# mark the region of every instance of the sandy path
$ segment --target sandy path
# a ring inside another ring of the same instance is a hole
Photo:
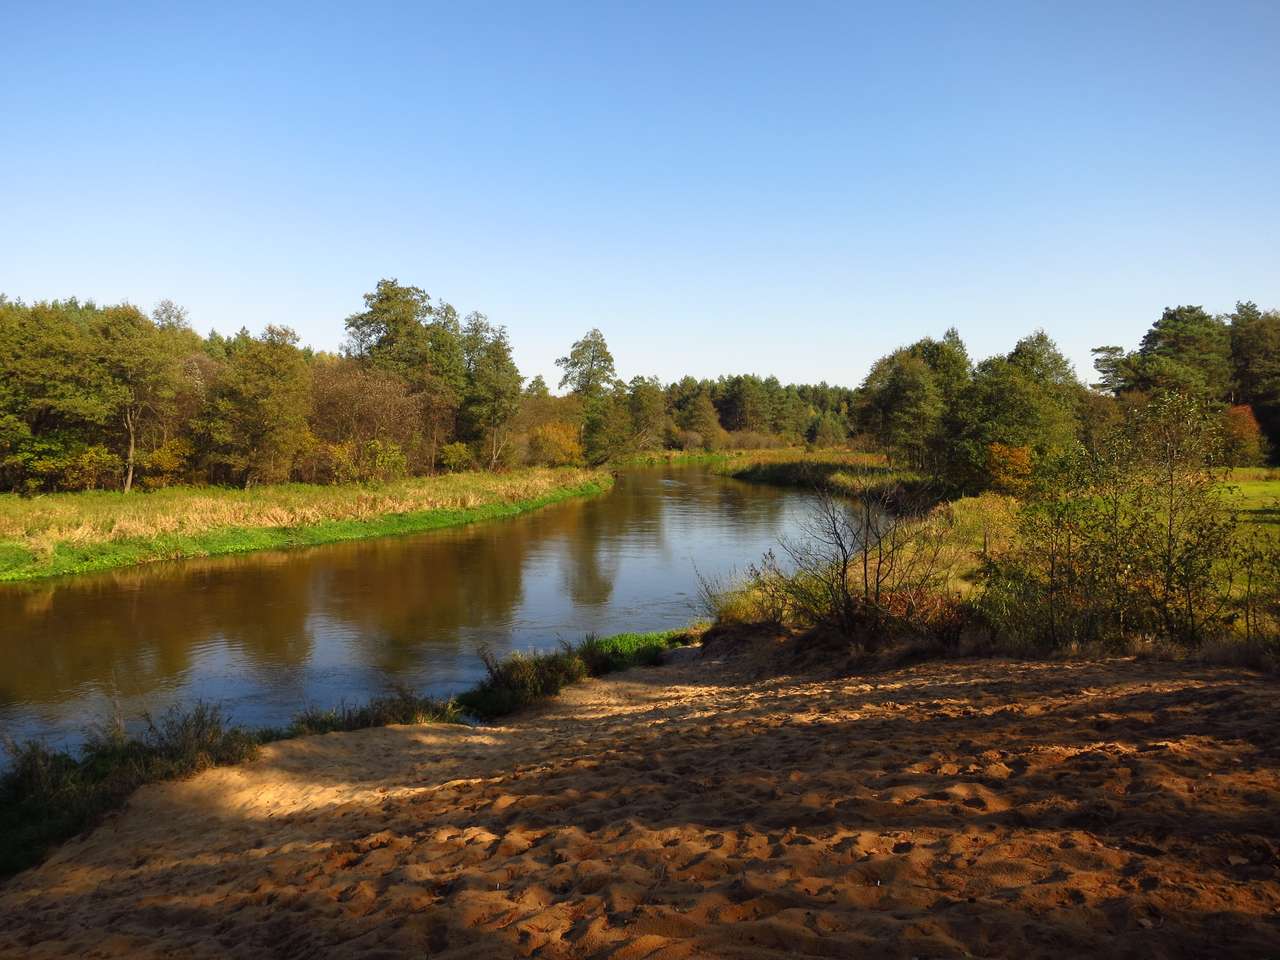
[[[11,956],[707,957],[1280,956],[1280,685],[1237,672],[1150,663],[1016,664],[994,661],[923,665],[871,679],[749,681],[729,665],[701,660],[590,682],[505,728],[399,727],[277,743],[252,764],[141,790],[123,813],[0,890],[0,955]]]

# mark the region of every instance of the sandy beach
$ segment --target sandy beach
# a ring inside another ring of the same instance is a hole
[[[588,682],[500,727],[423,726],[386,728],[275,743],[249,764],[141,789],[121,813],[0,889],[0,955],[7,957],[738,957],[1280,957],[1280,685],[1242,671],[1149,662],[1020,663],[996,660],[931,663],[860,678],[758,678],[755,661],[688,652],[670,665]]]

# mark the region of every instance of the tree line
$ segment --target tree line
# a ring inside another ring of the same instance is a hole
[[[260,334],[197,335],[182,308],[165,300],[149,315],[129,304],[102,306],[73,299],[27,304],[0,296],[0,489],[24,492],[145,487],[206,483],[244,486],[292,480],[316,483],[365,482],[464,469],[604,462],[647,450],[852,445],[888,453],[894,461],[964,491],[1026,484],[1036,464],[1113,427],[1133,407],[1166,392],[1194,398],[1219,418],[1228,461],[1257,464],[1280,445],[1280,312],[1241,302],[1231,314],[1215,317],[1196,305],[1167,308],[1132,352],[1110,345],[1094,350],[1100,381],[1089,388],[1043,330],[1023,338],[1007,353],[974,363],[956,330],[903,347],[876,361],[859,388],[781,383],[774,377],[739,375],[661,383],[656,377],[621,379],[604,336],[593,328],[558,359],[560,396],[538,375],[527,381],[515,364],[507,331],[477,311],[462,317],[451,303],[385,278],[345,322],[346,340],[339,354],[312,350],[287,328],[270,325]]]
[[[555,396],[541,376],[526,380],[515,364],[507,331],[477,311],[463,316],[447,301],[433,299],[422,289],[385,278],[364,299],[364,309],[345,320],[347,339],[339,354],[312,350],[288,328],[270,325],[260,334],[198,335],[183,308],[164,300],[149,314],[127,303],[107,307],[74,299],[28,303],[0,296],[0,489],[30,493],[59,490],[155,488],[177,484],[250,485],[293,480],[316,483],[366,482],[463,469],[604,462],[630,453],[667,448],[709,450],[806,442],[837,443],[849,437],[855,391],[826,385],[782,385],[775,377],[737,376],[662,384],[654,377],[620,380],[603,335],[592,329],[559,361],[567,394]]]
[[[1280,310],[1263,311],[1249,301],[1224,316],[1213,316],[1197,305],[1166,308],[1133,351],[1108,345],[1093,350],[1099,381],[1090,387],[1081,382],[1054,342],[1041,330],[1019,340],[1009,352],[974,363],[954,328],[939,339],[925,338],[879,359],[856,392],[852,426],[873,446],[889,453],[899,462],[966,492],[990,488],[1019,490],[1029,482],[1035,468],[1080,443],[1087,447],[1156,397],[1179,396],[1197,404],[1216,420],[1221,462],[1239,465],[1262,463],[1280,444]]]

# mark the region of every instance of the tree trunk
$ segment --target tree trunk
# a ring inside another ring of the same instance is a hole
[[[124,419],[128,435],[128,445],[126,474],[124,483],[123,492],[127,495],[131,490],[134,476],[136,444],[136,439],[134,419],[131,411],[126,411]]]

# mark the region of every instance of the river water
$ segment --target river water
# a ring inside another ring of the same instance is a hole
[[[623,473],[609,494],[561,503],[519,517],[412,536],[175,563],[0,588],[0,733],[74,747],[90,724],[117,713],[128,719],[199,699],[219,703],[234,721],[251,726],[282,725],[302,707],[362,702],[398,683],[430,696],[457,693],[484,675],[478,652],[544,649],[585,635],[681,627],[699,615],[696,571],[717,578],[742,570],[785,535],[793,534],[809,508],[809,495],[722,478],[701,468],[652,468]]]

